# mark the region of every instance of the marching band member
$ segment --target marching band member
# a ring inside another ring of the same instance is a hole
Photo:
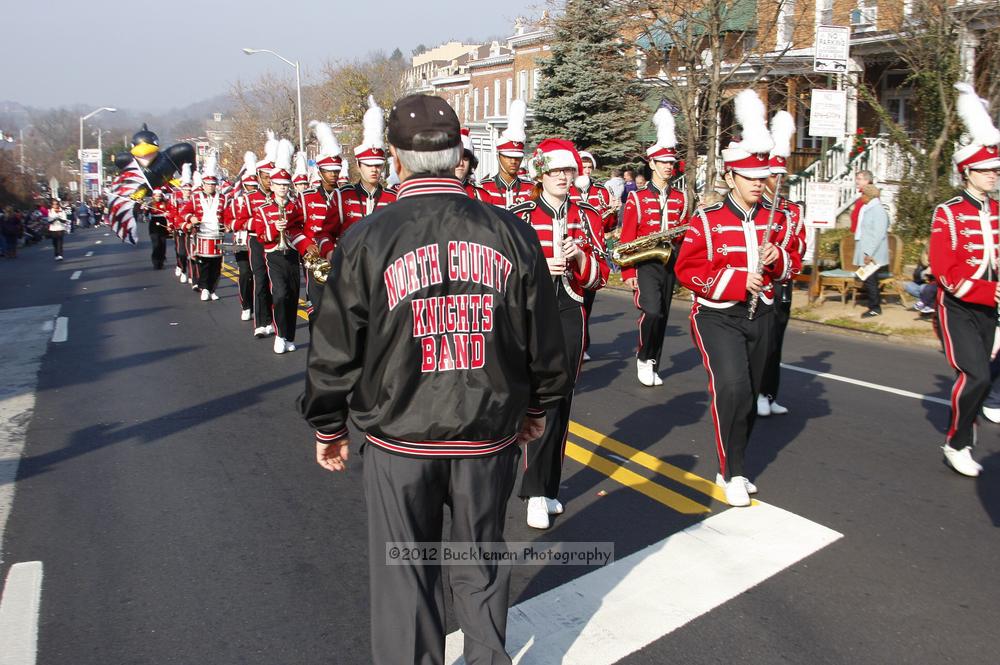
[[[509,209],[529,199],[533,190],[532,184],[519,177],[519,172],[524,155],[526,136],[525,128],[527,108],[523,100],[513,100],[509,106],[507,128],[500,134],[500,142],[496,147],[499,166],[498,173],[479,184],[485,196],[481,199],[496,206]]]
[[[170,203],[164,198],[164,192],[162,188],[155,188],[152,193],[152,200],[147,207],[147,216],[149,223],[149,233],[152,246],[151,260],[154,268],[158,270],[162,269],[166,258],[166,241],[170,234],[172,218],[174,214]]]
[[[573,186],[570,191],[571,200],[578,202],[582,200],[598,211],[602,221],[601,227],[593,229],[599,236],[598,246],[605,247],[604,238],[605,234],[613,231],[616,221],[613,209],[610,204],[610,195],[606,189],[593,181],[591,177],[596,165],[596,159],[589,151],[579,151],[583,168],[579,178],[582,187]],[[585,334],[583,353],[584,362],[591,359],[588,352],[590,344],[589,322],[596,294],[595,290],[586,290],[584,296]]]
[[[774,145],[770,153],[769,164],[770,172],[760,204],[768,210],[774,205],[785,214],[787,227],[782,246],[792,258],[793,265],[792,274],[800,273],[802,260],[806,247],[806,239],[802,206],[780,195],[780,179],[787,174],[787,160],[791,153],[791,138],[795,131],[795,119],[786,111],[778,111],[771,119],[771,134]],[[774,331],[772,342],[762,381],[761,392],[757,399],[757,412],[760,417],[788,414],[788,409],[776,401],[780,380],[780,366],[783,340],[790,317],[792,305],[792,280],[788,279],[775,284]]]
[[[253,274],[250,264],[249,234],[252,217],[250,198],[258,189],[256,170],[257,155],[249,151],[244,154],[244,165],[238,180],[238,187],[230,198],[226,210],[225,222],[228,228],[233,234],[233,251],[238,270],[238,292],[241,305],[241,321],[249,321],[253,312],[254,300]]]
[[[624,207],[620,242],[625,243],[653,234],[665,232],[688,223],[689,208],[685,193],[670,186],[677,158],[674,118],[668,108],[660,107],[654,115],[653,122],[657,129],[657,142],[646,153],[653,178],[642,188],[629,194]],[[639,383],[646,386],[657,386],[663,383],[658,373],[664,338],[674,290],[677,253],[674,250],[667,265],[655,258],[622,268],[622,280],[633,289],[635,306],[642,312],[638,323],[639,337],[636,366]]]
[[[461,134],[463,149],[463,153],[462,158],[455,169],[455,174],[458,179],[470,197],[479,200],[484,200],[484,194],[480,187],[476,184],[474,172],[478,165],[478,160],[472,148],[472,143],[470,133],[467,128],[461,128]]]
[[[585,291],[599,289],[606,285],[609,267],[593,243],[591,230],[601,226],[600,214],[588,204],[574,202],[569,198],[570,185],[582,170],[579,155],[571,142],[560,139],[546,139],[540,143],[529,161],[529,170],[536,180],[533,199],[511,208],[511,212],[520,217],[535,229],[548,264],[556,294],[567,352],[573,372],[571,383],[575,383],[581,362],[584,330],[583,302]],[[560,514],[564,509],[558,499],[562,461],[569,424],[572,399],[571,394],[549,413],[542,439],[525,448],[525,467],[519,495],[527,500],[527,525],[545,530],[550,524],[550,514]]]
[[[1000,299],[1000,234],[998,201],[989,194],[996,190],[1000,171],[1000,134],[989,115],[986,104],[968,84],[958,83],[957,111],[971,140],[970,144],[956,151],[953,158],[965,186],[960,195],[936,207],[933,218],[929,249],[930,269],[939,282],[937,308],[946,356],[957,375],[951,397],[951,416],[943,450],[945,463],[961,475],[977,477],[983,467],[972,458],[972,449],[976,442],[976,421],[991,387],[990,359],[996,355],[999,338],[997,303]]]
[[[716,446],[721,469],[716,482],[725,488],[726,501],[732,506],[748,506],[755,488],[746,477],[744,462],[745,452],[756,414],[755,404],[767,357],[773,325],[774,283],[788,278],[792,264],[790,254],[781,247],[784,213],[766,209],[759,203],[769,174],[768,153],[773,143],[767,128],[764,106],[753,90],[747,89],[735,97],[736,117],[743,129],[741,141],[722,151],[728,194],[723,201],[697,210],[683,239],[676,264],[677,279],[696,296],[690,319],[693,339],[700,352],[708,375]]]
[[[253,316],[254,320],[254,337],[264,338],[274,333],[272,287],[265,259],[264,247],[261,239],[257,237],[255,225],[251,221],[248,241],[251,269],[253,274],[254,294]],[[257,190],[247,196],[252,220],[258,209],[271,202],[270,175],[276,157],[278,142],[273,132],[268,130],[264,157],[257,162],[256,171],[258,186]]]
[[[178,215],[185,232],[185,237],[187,242],[188,266],[188,281],[191,285],[191,289],[196,292],[200,291],[200,264],[198,260],[197,245],[197,229],[188,220],[184,212],[187,207],[203,190],[202,176],[199,170],[192,173],[192,185],[190,195],[179,210]]]
[[[341,218],[342,198],[336,182],[342,163],[342,147],[328,124],[312,120],[310,126],[316,135],[319,146],[316,158],[318,181],[317,185],[301,194],[299,202],[304,213],[305,235],[316,249],[315,254],[304,257],[309,263],[321,257],[326,260],[330,260],[341,231]],[[306,271],[307,309],[311,326],[319,310],[323,292],[323,285],[317,281],[311,271]]]
[[[369,95],[369,107],[363,118],[363,139],[361,144],[354,149],[360,175],[359,182],[341,188],[341,193],[343,204],[341,234],[345,233],[351,226],[375,211],[395,201],[397,195],[392,191],[384,188],[381,183],[381,178],[387,159],[383,136],[384,128],[384,118],[383,111],[376,103],[373,97]]]
[[[222,240],[223,236],[220,216],[224,214],[225,201],[218,193],[217,157],[214,151],[207,156],[201,174],[202,187],[200,192],[195,193],[180,212],[189,234],[195,238],[198,269],[197,287],[201,292],[201,301],[218,300],[219,296],[215,292],[221,275],[222,255]]]
[[[295,168],[292,177],[293,186],[296,194],[301,194],[309,188],[309,182],[308,169],[305,151],[297,151],[295,159]]]
[[[179,189],[175,190],[172,202],[172,209],[171,228],[173,232],[177,265],[175,273],[182,285],[188,282],[188,258],[187,234],[183,231],[184,223],[179,214],[180,210],[190,198],[192,177],[191,164],[185,163],[182,167]]]
[[[274,352],[280,354],[296,350],[294,343],[300,286],[299,255],[314,245],[305,237],[302,211],[296,198],[288,196],[292,177],[290,171],[294,148],[288,140],[282,139],[279,143],[274,167],[270,175],[271,198],[263,205],[254,210],[253,228],[264,249],[267,271],[271,279],[271,291],[273,300],[275,333]]]

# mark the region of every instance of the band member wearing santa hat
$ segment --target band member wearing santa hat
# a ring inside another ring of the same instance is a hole
[[[341,231],[341,218],[342,198],[336,183],[342,164],[341,145],[328,124],[316,121],[309,123],[317,138],[319,149],[316,159],[318,182],[316,186],[300,194],[299,202],[304,214],[305,234],[315,248],[315,254],[305,258],[312,260],[319,257],[330,260]],[[307,310],[311,327],[319,310],[323,292],[323,284],[317,282],[312,273],[306,271]]]
[[[473,151],[470,133],[467,128],[462,128],[461,133],[463,148],[463,153],[462,158],[455,169],[455,175],[463,186],[470,197],[479,200],[484,200],[484,193],[476,183],[474,171],[478,166],[478,159]]]
[[[146,207],[146,212],[149,224],[149,234],[152,247],[151,259],[154,269],[158,270],[162,269],[166,259],[166,241],[171,231],[171,219],[174,213],[171,204],[165,199],[163,188],[155,188],[152,193],[152,200]]]
[[[244,154],[244,165],[237,179],[238,187],[230,198],[226,207],[225,220],[226,227],[233,233],[233,254],[238,267],[238,290],[241,307],[241,320],[249,321],[253,313],[254,301],[253,275],[250,263],[249,235],[252,216],[250,196],[258,190],[256,171],[256,155],[249,151]]]
[[[780,195],[781,180],[787,175],[787,160],[791,153],[791,140],[796,128],[794,118],[786,111],[777,111],[771,121],[771,134],[774,145],[769,155],[769,174],[760,205],[768,209],[775,206],[785,215],[787,227],[781,246],[788,252],[793,264],[791,275],[797,274],[801,270],[802,260],[806,247],[806,239],[802,206]],[[789,410],[776,401],[780,383],[780,368],[783,340],[790,316],[792,304],[792,279],[775,283],[774,324],[772,345],[765,368],[760,394],[757,400],[757,414],[762,417],[787,414]]]
[[[292,177],[290,171],[294,148],[288,140],[282,139],[278,145],[274,168],[270,174],[271,200],[255,210],[253,221],[253,229],[264,248],[266,265],[271,282],[275,331],[274,352],[280,354],[296,350],[294,344],[300,288],[299,256],[313,246],[305,234],[302,211],[297,198],[288,196]]]
[[[264,338],[274,333],[272,287],[267,269],[263,241],[257,237],[254,222],[250,221],[248,242],[250,257],[250,266],[253,274],[254,294],[253,316],[254,320],[254,337]],[[264,157],[256,163],[256,173],[259,188],[248,196],[251,220],[255,217],[257,210],[271,202],[270,175],[275,163],[278,145],[278,141],[273,132],[268,130],[265,144]]]
[[[788,279],[792,259],[781,245],[785,214],[762,207],[761,199],[769,173],[768,154],[773,142],[767,128],[764,106],[753,90],[743,90],[735,99],[736,119],[742,127],[742,139],[722,151],[728,195],[722,202],[699,209],[693,216],[680,248],[676,266],[677,279],[696,296],[690,318],[692,335],[709,376],[709,389],[719,465],[718,484],[724,487],[727,502],[733,506],[748,506],[756,488],[746,476],[744,455],[756,415],[756,404],[772,335],[774,291],[773,282]]]
[[[353,149],[360,174],[359,182],[341,188],[342,203],[342,227],[339,233],[344,233],[353,225],[365,217],[395,201],[396,195],[393,191],[384,188],[381,181],[387,158],[384,142],[384,119],[383,110],[378,106],[373,97],[369,95],[369,107],[363,116],[363,136],[362,143]]]
[[[534,185],[522,179],[518,175],[524,155],[526,136],[525,128],[527,108],[523,100],[513,100],[509,107],[507,128],[501,133],[497,149],[499,172],[482,182],[480,186],[484,194],[483,200],[499,207],[509,209],[531,198]]]
[[[197,251],[198,275],[197,287],[201,292],[201,301],[218,300],[219,296],[215,292],[221,275],[222,255],[222,223],[226,203],[218,193],[217,157],[214,151],[207,156],[202,171],[202,187],[200,192],[195,193],[180,211],[180,215],[189,234],[195,238]]]
[[[574,384],[581,364],[584,332],[583,302],[585,291],[599,289],[606,285],[609,267],[603,257],[603,248],[594,244],[595,232],[602,225],[599,213],[587,203],[571,201],[569,194],[574,180],[583,170],[579,155],[571,142],[560,139],[546,139],[539,144],[529,161],[529,172],[535,179],[533,198],[512,208],[511,212],[521,218],[535,229],[547,261],[558,305],[568,357],[574,372],[572,379]],[[541,529],[549,528],[551,514],[561,513],[563,509],[558,499],[562,463],[569,424],[572,399],[571,395],[559,402],[557,407],[549,412],[543,437],[525,448],[524,472],[519,495],[527,500],[527,525]]]
[[[188,255],[187,236],[183,228],[185,224],[178,213],[191,197],[192,177],[191,164],[185,163],[182,167],[179,187],[173,192],[171,226],[175,244],[175,254],[177,261],[175,273],[182,285],[188,282]]]
[[[652,176],[651,180],[643,188],[629,194],[624,206],[622,227],[620,243],[627,243],[646,236],[670,231],[688,223],[688,203],[685,193],[670,186],[677,160],[675,121],[669,109],[664,105],[654,113],[653,121],[657,131],[657,141],[646,152]],[[647,260],[622,268],[622,279],[633,290],[635,306],[641,311],[636,365],[638,381],[645,386],[663,385],[658,371],[675,282],[676,250],[666,265],[658,259]],[[679,235],[675,242],[680,243]]]
[[[963,180],[963,190],[960,195],[937,206],[933,217],[929,249],[930,269],[939,282],[937,308],[946,356],[957,375],[951,397],[951,415],[943,452],[945,462],[958,473],[972,477],[978,476],[983,468],[972,457],[977,419],[991,387],[990,361],[1000,347],[997,304],[1000,299],[1000,263],[998,257],[1000,234],[998,201],[989,194],[996,191],[1000,169],[1000,133],[991,119],[986,104],[968,84],[960,83],[955,86],[959,91],[956,107],[970,140],[969,144],[956,151],[953,160]]]
[[[577,179],[583,187],[572,186],[570,192],[571,200],[575,202],[584,201],[598,212],[602,222],[599,228],[594,229],[596,245],[600,247],[605,247],[605,235],[613,231],[617,221],[610,203],[610,195],[604,187],[593,181],[592,174],[596,166],[596,159],[589,151],[579,151],[583,170]],[[584,292],[585,337],[583,351],[583,360],[591,360],[588,352],[590,344],[589,322],[596,294],[595,290],[588,290]]]

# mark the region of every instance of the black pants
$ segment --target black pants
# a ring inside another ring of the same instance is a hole
[[[198,257],[196,252],[197,248],[197,235],[194,233],[186,234],[188,258],[187,265],[189,282],[194,285],[197,285],[200,279],[199,275],[200,267]]]
[[[791,294],[792,286],[790,282],[775,285],[774,321],[771,346],[764,372],[760,393],[769,397],[773,402],[777,397],[780,385],[780,367],[784,335],[790,318],[791,306]]]
[[[674,252],[669,263],[665,264],[657,260],[643,262],[637,265],[637,275],[639,290],[634,294],[635,304],[642,312],[639,322],[639,341],[637,359],[644,361],[652,360],[659,365],[675,282],[674,265],[677,256]]]
[[[268,273],[263,246],[255,237],[251,237],[248,242],[250,250],[249,255],[250,265],[253,277],[254,303],[253,307],[255,327],[265,327],[273,323],[272,300],[271,282]]]
[[[991,387],[990,356],[997,324],[997,308],[962,302],[939,288],[937,306],[945,352],[948,360],[957,373],[957,378],[951,393],[951,415],[946,441],[952,448],[959,449],[975,444],[974,426]]]
[[[273,318],[277,336],[285,339],[290,342],[294,341],[296,329],[298,307],[301,285],[299,254],[293,250],[269,252],[265,254],[266,268],[270,282],[273,305]]]
[[[745,476],[745,453],[756,416],[756,397],[760,392],[764,369],[770,347],[774,316],[773,308],[761,302],[752,321],[748,318],[746,306],[741,304],[727,309],[717,310],[695,303],[690,317],[692,336],[708,373],[712,415],[715,426],[715,440],[721,474],[728,480],[735,476]]]
[[[149,228],[149,235],[152,248],[151,255],[152,266],[156,269],[162,269],[166,258],[166,248],[167,232],[165,228],[151,222]]]
[[[571,414],[572,393],[547,412],[545,429],[542,438],[525,446],[524,471],[519,493],[520,498],[543,496],[554,499],[558,497],[565,446]],[[570,297],[561,285],[557,283],[561,325],[574,382],[578,374],[582,356],[584,315],[581,304]]]
[[[53,244],[54,256],[59,257],[63,256],[63,244],[65,231],[52,231],[50,232]]]
[[[863,287],[866,293],[866,297],[869,309],[881,313],[881,300],[879,284],[879,279],[886,277],[885,273],[879,270],[868,277],[863,283]]]
[[[199,257],[198,262],[198,285],[199,289],[208,290],[210,293],[216,290],[221,275],[222,257]]]
[[[177,260],[177,265],[185,275],[188,273],[188,258],[187,235],[178,231],[174,236],[176,258]]]
[[[307,271],[305,276],[306,282],[307,297],[309,304],[307,311],[309,318],[309,328],[311,333],[313,323],[319,314],[325,284],[319,284],[311,273]]]
[[[592,310],[596,296],[596,291],[592,290],[586,290],[584,293],[584,300],[583,304],[584,314],[584,336],[583,351],[587,352],[589,349],[591,338],[590,340],[589,326]]]
[[[441,565],[387,565],[387,543],[441,543],[445,507],[451,508],[451,542],[489,543],[502,541],[507,505],[515,480],[519,447],[512,445],[494,455],[482,458],[422,459],[393,455],[372,445],[365,445],[363,475],[368,517],[372,661],[373,665],[440,665],[444,664],[445,626],[442,569]],[[511,663],[504,649],[509,598],[510,564],[489,561],[473,565],[460,565],[449,568],[449,579],[454,598],[454,612],[465,637],[465,662],[472,665]]]
[[[250,256],[249,251],[237,251],[234,252],[234,258],[238,267],[238,292],[242,310],[254,310],[253,274],[250,265]]]

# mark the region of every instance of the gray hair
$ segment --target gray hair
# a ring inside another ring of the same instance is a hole
[[[464,150],[462,144],[460,143],[453,147],[435,151],[423,151],[405,150],[396,148],[396,154],[400,162],[411,174],[428,174],[436,177],[449,176],[454,176],[454,170],[462,158]]]
[[[873,173],[869,170],[860,170],[857,174],[867,179],[869,183],[874,183],[874,177]]]

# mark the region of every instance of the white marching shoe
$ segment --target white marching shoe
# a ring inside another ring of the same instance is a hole
[[[789,413],[789,410],[775,401],[770,401],[770,409],[771,415],[785,415]]]
[[[275,337],[273,348],[275,354],[283,354],[287,350],[286,343],[285,339],[281,337]]]
[[[179,277],[179,281],[182,285],[183,284],[187,283],[187,275],[182,272]]]
[[[251,317],[251,310],[247,309],[243,309],[241,313],[241,321],[249,321]]]
[[[210,292],[210,299],[214,301],[218,300],[221,298],[214,292]]]
[[[275,328],[273,324],[270,324],[265,327],[265,334],[269,336],[275,334]]]
[[[254,331],[254,336],[261,339],[266,337],[268,335],[266,327],[257,327]]]
[[[761,417],[766,417],[772,415],[772,406],[767,396],[765,395],[759,395],[757,399],[757,415]]]
[[[725,491],[727,503],[731,506],[736,507],[745,507],[751,505],[749,494],[747,487],[747,478],[740,476],[733,476],[725,486]]]
[[[297,348],[295,344],[292,342],[286,340],[285,343],[285,351],[288,352],[294,352]]]
[[[175,267],[175,277],[180,277],[181,273],[182,274],[181,270],[179,266]]]
[[[752,495],[758,493],[758,489],[748,478],[743,477],[745,487],[748,494]],[[724,478],[721,474],[716,474],[716,484],[720,487],[724,489],[726,488],[727,484]]]
[[[656,375],[655,368],[655,362],[652,360],[643,361],[637,359],[636,363],[637,367],[637,377],[640,383],[645,386],[650,387],[658,384],[656,382],[659,377]]]
[[[959,450],[954,449],[950,445],[946,444],[942,448],[944,455],[944,459],[947,465],[960,474],[971,477],[975,477],[979,476],[982,470],[982,466],[975,461],[971,455],[971,446],[967,446]]]
[[[544,497],[547,512],[551,515],[554,514],[562,514],[564,511],[564,507],[558,499]]]
[[[996,423],[1000,423],[1000,408],[993,408],[982,406],[982,412],[984,417],[991,422]]]
[[[208,301],[210,297],[210,292],[206,289],[201,291],[200,296],[200,300],[203,301]]]
[[[550,526],[550,515],[547,506],[546,497],[529,497],[527,504],[527,525],[533,528],[540,529],[548,529]]]

